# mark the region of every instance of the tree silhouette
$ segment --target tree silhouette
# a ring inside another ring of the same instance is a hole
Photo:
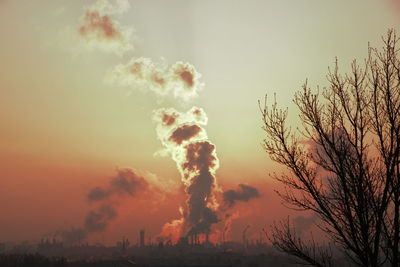
[[[287,111],[278,108],[276,102],[269,108],[266,97],[264,103],[259,103],[266,135],[263,145],[272,160],[285,166],[290,170],[288,174],[274,177],[286,187],[279,195],[288,206],[294,209],[314,212],[318,219],[317,225],[328,237],[351,261],[360,266],[380,266],[384,264],[399,267],[400,199],[400,186],[399,182],[400,168],[400,60],[398,56],[398,38],[393,30],[389,30],[386,37],[382,38],[384,46],[380,49],[368,47],[368,57],[361,67],[355,59],[351,65],[351,73],[343,75],[339,73],[337,59],[333,68],[328,71],[327,78],[330,85],[323,89],[311,90],[306,82],[300,91],[295,94],[294,101],[299,110],[299,117],[303,127],[296,132],[286,125]],[[332,252],[329,247],[319,247],[313,240],[306,242],[300,238],[287,220],[273,226],[270,239],[275,247],[294,256],[311,265],[318,266],[333,266]]]

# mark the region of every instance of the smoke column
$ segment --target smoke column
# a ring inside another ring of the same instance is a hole
[[[215,196],[217,185],[215,173],[219,166],[219,162],[216,153],[216,146],[209,141],[205,130],[201,126],[207,124],[207,117],[203,109],[194,107],[184,114],[174,109],[160,109],[155,111],[154,119],[157,124],[156,130],[159,138],[165,149],[163,153],[168,153],[176,163],[184,185],[187,198],[185,205],[182,209],[182,219],[175,221],[175,227],[172,227],[172,223],[167,223],[164,230],[174,231],[174,233],[162,233],[165,235],[173,235],[183,237],[191,237],[193,242],[198,242],[199,234],[205,234],[206,240],[211,231],[211,225],[218,222],[217,210],[219,206],[216,200]]]
[[[64,230],[58,231],[58,233],[67,245],[73,245],[87,238],[89,234],[99,232],[106,230],[110,223],[118,217],[118,213],[116,209],[119,204],[121,199],[128,196],[134,198],[138,197],[148,191],[157,191],[154,184],[149,184],[149,182],[141,176],[134,172],[132,169],[127,168],[125,169],[117,169],[117,175],[111,178],[107,186],[101,187],[98,186],[89,191],[87,198],[90,202],[100,203],[98,207],[89,211],[87,214],[82,228],[73,228],[70,230]]]
[[[180,112],[172,108],[162,108],[154,111],[154,118],[157,134],[164,148],[158,154],[171,156],[175,162],[180,173],[187,197],[185,202],[180,209],[181,218],[172,221],[164,224],[160,237],[167,237],[176,242],[180,237],[191,238],[192,243],[199,243],[199,234],[204,235],[207,242],[213,224],[219,222],[218,213],[221,217],[228,209],[233,207],[237,201],[248,201],[259,196],[258,189],[240,183],[239,190],[230,190],[224,193],[224,204],[221,209],[216,199],[216,194],[221,192],[216,181],[216,171],[219,167],[219,161],[217,157],[215,145],[208,140],[207,134],[204,128],[208,119],[202,108],[192,107],[188,112]],[[133,58],[125,64],[119,64],[110,70],[105,77],[106,81],[125,86],[138,86],[152,91],[159,96],[165,96],[171,94],[176,98],[186,101],[190,100],[197,96],[204,84],[200,82],[201,75],[191,64],[179,61],[171,65],[155,62],[148,58]],[[122,55],[125,51],[133,50],[133,46],[130,42],[132,30],[122,26],[112,17],[125,12],[130,8],[128,0],[117,0],[113,6],[106,0],[97,0],[94,5],[87,7],[78,30],[79,34],[89,47],[95,46],[105,51],[110,51]],[[107,187],[96,187],[88,193],[88,200],[92,202],[101,203],[99,209],[88,212],[83,229],[74,229],[65,233],[66,238],[72,239],[73,236],[81,236],[91,232],[102,231],[107,228],[109,222],[118,216],[110,199],[116,196],[128,196],[135,197],[139,193],[148,189],[149,183],[131,171],[125,170],[112,180]],[[232,214],[225,214],[225,224],[223,235],[228,234],[233,219],[237,217],[238,213]]]
[[[239,213],[237,210],[236,212],[232,214],[228,213],[225,214],[224,227],[222,235],[222,241],[225,242],[231,239],[230,235],[231,231],[231,227],[232,223],[233,220],[239,217]]]

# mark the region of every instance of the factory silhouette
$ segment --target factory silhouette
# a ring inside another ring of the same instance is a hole
[[[261,230],[257,239],[248,239],[246,234],[250,226],[246,226],[242,233],[242,242],[222,241],[215,244],[209,241],[207,234],[195,234],[180,238],[176,244],[169,240],[157,240],[146,234],[146,229],[139,229],[137,239],[134,243],[125,236],[113,246],[106,246],[101,243],[91,244],[87,242],[80,242],[70,245],[65,244],[57,237],[42,238],[38,243],[23,242],[19,244],[0,243],[0,263],[4,264],[6,260],[12,261],[12,255],[22,258],[31,255],[36,255],[38,261],[44,257],[54,264],[46,266],[274,266],[278,264],[282,266],[293,266],[293,262],[285,255],[275,250],[267,241],[265,233]]]

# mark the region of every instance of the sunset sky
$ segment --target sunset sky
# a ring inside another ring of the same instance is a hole
[[[249,224],[248,236],[257,237],[263,227],[267,228],[275,220],[297,215],[283,206],[273,191],[281,188],[268,174],[286,170],[271,161],[261,146],[264,135],[257,101],[267,93],[272,100],[274,92],[280,106],[289,108],[289,121],[295,130],[298,120],[292,98],[307,78],[311,86],[326,85],[326,72],[337,56],[342,70],[348,70],[352,59],[363,60],[367,54],[368,43],[378,48],[388,28],[400,29],[400,3],[395,0],[344,0],[332,1],[306,0],[255,0],[247,1],[225,0],[180,0],[112,1],[101,10],[101,1],[42,0],[38,1],[0,0],[0,242],[9,241],[36,240],[57,232],[82,227],[88,212],[98,209],[98,203],[88,200],[88,194],[95,187],[105,188],[118,172],[127,168],[146,180],[147,188],[143,194],[113,196],[109,200],[118,213],[103,231],[90,233],[88,241],[113,244],[124,235],[136,243],[139,230],[143,228],[154,237],[160,234],[164,224],[180,218],[179,208],[187,199],[177,164],[165,150],[171,149],[160,138],[154,110],[173,108],[183,114],[195,106],[204,110],[208,120],[207,125],[202,124],[210,143],[215,146],[220,168],[215,167],[216,188],[214,193],[221,206],[222,193],[243,184],[256,188],[261,196],[239,202],[222,213],[233,216],[231,238],[241,241],[242,231]],[[161,74],[172,78],[164,94],[151,87],[145,80],[124,80],[118,70],[141,58],[149,59],[157,67],[167,69]],[[116,35],[99,35],[99,24],[90,25],[87,11],[108,17],[117,31]],[[182,62],[181,67],[193,66],[198,79],[193,86],[181,75],[182,80],[176,80],[175,62]],[[213,226],[213,232],[223,231],[224,221]]]

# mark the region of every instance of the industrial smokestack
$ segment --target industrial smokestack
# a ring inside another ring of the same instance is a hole
[[[250,227],[250,225],[247,225],[244,229],[242,233],[243,245],[244,248],[247,249],[248,242],[246,237],[246,233],[247,231]]]
[[[141,248],[145,247],[145,230],[143,229],[141,230],[140,231],[140,246]]]

